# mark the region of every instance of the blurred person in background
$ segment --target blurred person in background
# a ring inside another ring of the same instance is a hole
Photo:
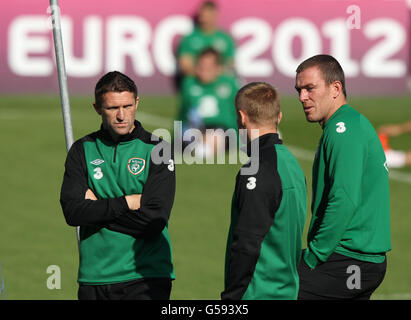
[[[387,163],[388,167],[395,168],[399,168],[407,166],[411,166],[411,150],[406,151],[404,150],[398,150],[392,149],[389,143],[390,138],[399,136],[407,133],[411,133],[411,121],[399,124],[389,124],[382,126],[378,130],[380,139],[384,149],[385,154],[387,159]]]
[[[389,181],[385,155],[377,134],[370,121],[357,111],[347,104],[344,72],[337,60],[329,55],[316,55],[302,62],[297,68],[295,85],[307,122],[319,122],[323,130],[313,164],[312,179],[312,201],[311,205],[312,215],[308,232],[307,247],[304,251],[299,268],[300,283],[299,300],[337,299],[368,299],[384,279],[387,265],[386,252],[391,250]]]
[[[218,20],[219,10],[215,2],[211,1],[204,1],[201,5],[197,13],[194,30],[189,34],[183,37],[178,47],[177,54],[178,68],[183,77],[187,75],[194,75],[199,54],[206,48],[211,47],[220,53],[222,60],[223,72],[232,72],[234,67],[235,43],[229,34],[218,27]]]
[[[76,141],[69,150],[66,161],[60,200],[66,222],[71,226],[79,226],[79,249],[80,261],[78,273],[78,299],[83,300],[117,300],[121,299],[152,300],[168,300],[171,292],[171,281],[175,278],[173,266],[170,240],[167,226],[174,199],[175,189],[175,173],[172,158],[162,164],[153,160],[158,150],[159,143],[135,118],[139,100],[135,83],[124,74],[114,71],[106,74],[96,83],[94,109],[102,119],[101,129]]]
[[[182,135],[188,128],[195,128],[200,130],[204,135],[204,144],[202,150],[204,155],[216,152],[215,146],[220,146],[225,147],[225,137],[217,131],[209,135],[205,134],[207,129],[237,129],[236,116],[234,108],[235,95],[239,88],[237,79],[232,75],[222,73],[223,68],[220,55],[214,48],[207,48],[199,54],[195,69],[195,74],[184,78],[181,89],[181,105],[177,119],[182,121],[183,130]]]

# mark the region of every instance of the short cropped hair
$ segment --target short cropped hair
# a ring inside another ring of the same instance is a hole
[[[203,9],[218,9],[217,3],[214,1],[204,1],[201,5],[200,10]]]
[[[96,85],[95,90],[95,102],[97,107],[101,107],[103,102],[103,97],[105,93],[112,92],[122,92],[126,91],[134,93],[135,100],[138,95],[138,91],[134,81],[124,74],[120,72],[116,71],[112,71],[107,73],[99,79]]]
[[[320,54],[307,59],[304,61],[297,67],[296,71],[297,75],[306,69],[313,67],[318,67],[322,74],[326,84],[329,85],[336,81],[341,82],[342,86],[342,90],[345,97],[346,97],[345,77],[344,72],[339,62],[335,58],[330,55]]]
[[[215,49],[212,47],[208,47],[206,48],[200,52],[197,58],[197,62],[201,58],[205,56],[211,55],[214,56],[215,60],[218,65],[221,65],[222,63],[222,57],[220,53]]]
[[[241,110],[245,111],[248,116],[250,121],[256,124],[263,125],[273,125],[278,128],[278,116],[281,110],[280,105],[280,97],[278,92],[274,87],[267,83],[263,82],[252,82],[242,87],[237,93],[235,100],[235,107],[237,111]]]

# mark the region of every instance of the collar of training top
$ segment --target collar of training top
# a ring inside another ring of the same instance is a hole
[[[258,137],[253,140],[248,142],[246,147],[242,147],[241,149],[245,152],[246,152],[248,156],[251,156],[251,148],[252,144],[257,143],[258,143],[259,147],[259,151],[265,148],[272,147],[276,144],[282,144],[282,140],[279,137],[278,133],[269,133]]]
[[[117,143],[122,142],[130,141],[135,139],[140,136],[140,135],[142,128],[141,123],[135,119],[134,124],[134,129],[130,133],[123,135],[120,136],[118,141],[116,141]],[[102,138],[106,140],[114,142],[114,141],[110,133],[107,129],[103,128],[103,127],[102,123],[100,129],[102,136]]]

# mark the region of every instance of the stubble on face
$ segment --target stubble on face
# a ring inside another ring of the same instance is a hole
[[[321,71],[318,67],[310,67],[297,74],[295,87],[299,95],[299,99],[302,105],[307,121],[312,122],[319,122],[322,126],[328,119],[333,108],[333,102],[331,86],[327,84]]]
[[[96,111],[101,115],[102,119],[103,127],[109,131],[114,140],[118,140],[120,136],[131,133],[134,128],[135,113],[138,105],[139,97],[136,98],[132,92],[124,91],[122,92],[108,92],[104,94],[102,106],[99,108],[96,107]]]

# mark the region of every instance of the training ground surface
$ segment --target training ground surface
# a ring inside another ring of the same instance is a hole
[[[0,96],[0,131],[1,143],[0,172],[1,215],[0,230],[0,299],[76,299],[78,255],[75,229],[66,225],[59,203],[59,195],[66,153],[60,103],[58,96]],[[192,165],[182,164],[176,166],[177,182],[177,192],[169,226],[172,243],[177,280],[173,284],[172,299],[218,299],[223,287],[224,257],[230,214],[230,207],[235,177],[240,165]],[[372,299],[411,299],[411,281],[409,245],[411,241],[411,169],[391,170],[391,224],[393,249],[388,255],[388,271],[383,283],[376,292]],[[284,116],[280,128],[285,143],[297,157],[305,173],[308,185],[311,186],[311,167],[313,157],[321,131],[319,124],[307,124],[297,98],[283,98],[282,105]],[[387,123],[411,120],[410,95],[398,98],[349,98],[350,104],[369,118],[375,127]],[[150,132],[158,127],[170,129],[177,107],[177,99],[173,97],[142,97],[136,116]],[[99,128],[99,119],[92,106],[92,97],[74,97],[70,98],[75,140]],[[47,267],[55,264],[61,269],[61,289],[50,290],[47,286]],[[411,134],[392,139],[392,147],[399,149],[411,149]],[[309,192],[307,204],[312,200]],[[308,210],[308,219],[312,214]]]

